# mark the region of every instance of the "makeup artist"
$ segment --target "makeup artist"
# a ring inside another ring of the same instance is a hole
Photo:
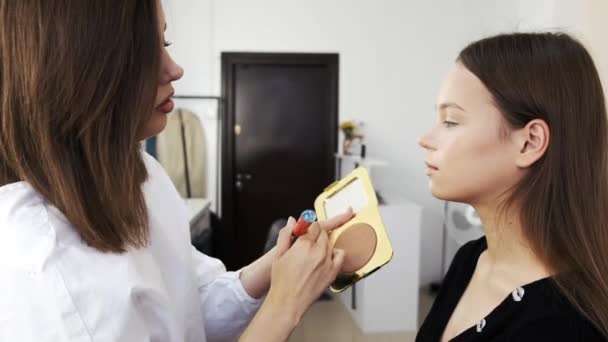
[[[345,254],[329,245],[327,231],[342,225],[353,217],[351,211],[320,224],[316,222],[291,246],[292,218],[281,232],[276,248],[239,272],[227,272],[221,262],[199,253],[190,244],[187,208],[158,162],[141,151],[141,141],[162,131],[172,108],[173,82],[182,77],[183,71],[167,54],[163,31],[166,25],[161,4],[156,0],[113,1],[45,0],[0,0],[0,341],[161,341],[166,342],[239,340],[272,342],[285,341],[311,304],[335,278]]]

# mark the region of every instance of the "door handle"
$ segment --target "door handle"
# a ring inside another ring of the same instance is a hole
[[[238,180],[247,180],[247,181],[252,179],[252,175],[248,173],[237,173],[236,178]]]
[[[235,187],[237,191],[241,192],[244,186],[244,181],[248,181],[252,179],[252,175],[248,173],[237,173],[236,176]]]

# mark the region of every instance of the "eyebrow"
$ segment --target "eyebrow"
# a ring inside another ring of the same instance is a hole
[[[460,110],[464,112],[466,112],[466,110],[459,105],[453,102],[444,102],[446,103],[442,103],[435,107],[439,110],[444,110],[450,108],[452,108]]]
[[[163,31],[166,31],[167,29],[167,23],[164,23],[164,27]]]

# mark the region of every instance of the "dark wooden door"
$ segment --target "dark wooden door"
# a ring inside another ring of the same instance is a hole
[[[225,98],[225,118],[222,167],[222,202],[221,211],[223,222],[222,244],[217,252],[230,269],[240,268],[262,255],[269,228],[273,221],[290,216],[297,217],[302,210],[312,208],[316,197],[334,178],[334,154],[337,149],[338,113],[338,54],[280,54],[224,53],[222,57],[222,72],[223,94]]]

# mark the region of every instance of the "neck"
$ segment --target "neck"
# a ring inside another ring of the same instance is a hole
[[[475,209],[479,216],[483,224],[488,247],[485,258],[488,272],[488,276],[494,277],[498,275],[510,278],[514,281],[524,284],[539,279],[549,276],[551,273],[540,258],[535,254],[524,234],[518,211],[513,210],[503,217],[497,215],[498,209],[497,205],[474,205]]]

